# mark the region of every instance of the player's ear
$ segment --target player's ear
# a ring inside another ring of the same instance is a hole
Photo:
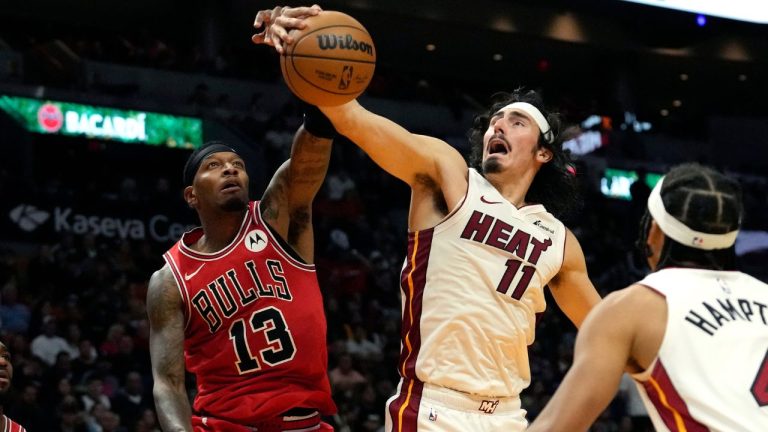
[[[660,255],[665,241],[665,236],[663,232],[656,222],[655,220],[651,220],[651,224],[649,228],[647,237],[645,241],[648,249],[647,258],[649,266],[654,271],[660,259]]]
[[[537,160],[543,164],[546,163],[550,162],[553,158],[553,152],[550,150],[542,146],[542,147],[537,150],[536,155]]]
[[[193,186],[188,186],[184,189],[183,194],[184,198],[190,208],[196,208],[197,202],[197,197],[195,192]]]

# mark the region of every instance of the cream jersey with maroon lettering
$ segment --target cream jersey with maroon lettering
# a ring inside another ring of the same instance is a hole
[[[531,383],[527,348],[534,340],[536,314],[545,310],[544,287],[560,269],[563,259],[566,228],[541,205],[526,206],[519,209],[509,202],[477,171],[469,169],[467,193],[462,203],[438,225],[430,229],[409,233],[408,253],[401,275],[402,303],[402,345],[399,372],[404,377],[472,394],[502,397],[516,396]]]
[[[665,333],[657,357],[647,371],[634,377],[654,425],[657,431],[768,431],[768,285],[742,272],[676,268],[668,268],[653,273],[640,282],[665,297],[668,313]]]

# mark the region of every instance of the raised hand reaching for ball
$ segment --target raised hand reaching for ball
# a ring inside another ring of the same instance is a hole
[[[293,42],[289,32],[293,29],[303,29],[307,26],[303,19],[319,14],[322,10],[319,5],[314,5],[310,7],[294,7],[296,8],[278,6],[272,9],[262,10],[258,12],[254,22],[254,28],[263,30],[252,36],[252,41],[257,44],[264,44],[273,46],[278,53],[283,54],[285,49],[284,44],[289,44]]]
[[[253,42],[273,46],[280,55],[281,69],[285,82],[293,93],[308,104],[318,106],[338,106],[356,98],[365,91],[373,76],[376,62],[376,53],[372,38],[362,24],[349,15],[336,11],[323,11],[318,6],[293,8],[277,7],[271,10],[259,11],[254,25],[258,28],[265,27],[262,32],[252,37]]]

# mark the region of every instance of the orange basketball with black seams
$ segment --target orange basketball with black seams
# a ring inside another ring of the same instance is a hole
[[[284,79],[293,93],[309,104],[321,106],[333,106],[340,105],[357,97],[366,89],[373,76],[376,60],[376,51],[371,37],[365,28],[357,20],[346,14],[335,11],[322,11],[317,15],[306,19],[307,28],[300,30],[292,30],[293,43],[287,46],[285,52],[281,57],[281,68]]]

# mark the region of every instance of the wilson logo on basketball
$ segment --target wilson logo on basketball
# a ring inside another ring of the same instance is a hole
[[[372,45],[365,42],[356,40],[350,34],[342,35],[322,34],[317,36],[318,45],[321,50],[333,50],[337,49],[359,51],[367,54],[373,57],[373,49]]]
[[[64,117],[61,110],[56,104],[46,103],[39,108],[37,115],[39,125],[45,132],[54,133],[59,131],[63,125],[64,121]]]

